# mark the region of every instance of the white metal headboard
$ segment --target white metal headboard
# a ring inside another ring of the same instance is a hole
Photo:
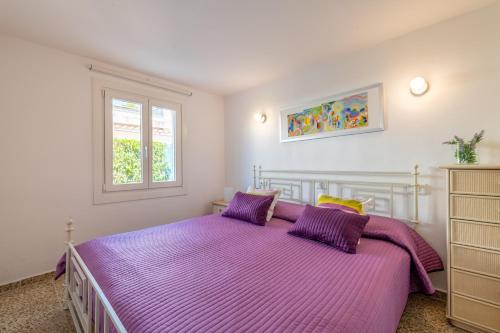
[[[293,170],[278,170],[264,169],[260,166],[253,165],[253,183],[255,188],[276,189],[281,189],[280,200],[304,204],[306,203],[315,205],[319,194],[327,194],[343,198],[351,198],[360,200],[368,204],[363,208],[369,213],[391,217],[415,223],[419,223],[419,195],[423,186],[418,181],[419,172],[416,164],[411,172],[327,171]]]

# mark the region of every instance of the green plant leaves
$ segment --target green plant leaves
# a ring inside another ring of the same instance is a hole
[[[113,139],[113,184],[117,185],[121,184],[142,183],[142,151],[141,143],[139,140],[123,139]],[[172,168],[168,165],[167,158],[167,144],[160,142],[153,142],[152,169],[152,179],[156,182],[166,181],[170,180]]]

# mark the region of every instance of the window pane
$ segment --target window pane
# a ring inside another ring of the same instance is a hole
[[[113,184],[115,185],[143,183],[142,146],[142,104],[124,100],[112,98],[113,144]]]
[[[160,182],[175,181],[175,117],[176,115],[174,110],[170,110],[162,107],[152,106],[152,141],[153,146],[152,153],[152,182]]]

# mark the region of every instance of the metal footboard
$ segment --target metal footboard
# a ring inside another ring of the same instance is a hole
[[[73,222],[70,218],[66,225],[67,240],[66,263],[66,270],[64,288],[64,307],[70,311],[75,327],[78,333],[105,333],[112,332],[125,333],[127,332],[102,290],[78,253],[73,244],[72,236],[73,226]]]

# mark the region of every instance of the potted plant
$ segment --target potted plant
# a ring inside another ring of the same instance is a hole
[[[483,140],[484,134],[484,130],[480,130],[482,131],[474,134],[473,138],[469,141],[465,141],[464,139],[454,135],[454,139],[444,142],[442,144],[455,145],[456,148],[455,153],[455,157],[458,164],[478,164],[478,158],[476,150],[477,144]]]

